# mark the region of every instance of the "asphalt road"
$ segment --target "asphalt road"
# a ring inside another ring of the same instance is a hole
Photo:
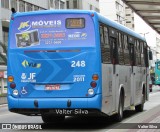
[[[158,87],[154,87],[152,94],[151,92],[149,96],[150,96],[149,101],[145,103],[144,107],[144,111],[138,113],[133,110],[125,111],[124,115],[124,120],[120,124],[115,121],[114,117],[107,118],[97,117],[96,118],[92,117],[67,117],[63,123],[55,124],[44,124],[40,117],[30,116],[26,116],[13,113],[9,112],[7,106],[0,106],[0,123],[8,123],[6,124],[13,123],[35,123],[41,125],[43,131],[69,131],[98,131],[103,132],[107,131],[111,132],[120,131],[125,131],[129,132],[131,130],[127,129],[121,129],[125,126],[129,124],[126,123],[160,123],[160,88]],[[140,128],[136,130],[132,129],[133,132],[136,131],[140,132]],[[154,131],[160,131],[160,130],[154,129]],[[145,130],[144,128],[142,132],[144,132]],[[149,132],[148,130],[145,131]],[[7,130],[10,131],[12,130]],[[21,131],[23,130],[18,130]]]

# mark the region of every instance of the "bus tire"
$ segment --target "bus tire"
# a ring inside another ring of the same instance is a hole
[[[144,108],[145,98],[145,93],[144,91],[142,99],[142,103],[136,106],[135,107],[136,112],[142,112]]]
[[[65,118],[65,116],[58,116],[50,114],[42,114],[41,116],[44,123],[56,123],[63,122]]]
[[[116,120],[119,122],[121,122],[123,118],[123,114],[124,104],[124,99],[122,93],[123,92],[121,92],[119,100],[118,113],[116,115]]]

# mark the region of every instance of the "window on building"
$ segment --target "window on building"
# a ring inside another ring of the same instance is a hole
[[[4,43],[8,43],[8,32],[3,31],[3,37]]]
[[[14,8],[17,12],[17,5],[18,1],[16,0],[11,0],[11,8]]]
[[[126,23],[131,23],[131,21],[126,21]]]
[[[60,1],[60,9],[65,9],[65,3],[62,1]]]
[[[77,0],[73,0],[73,9],[77,9],[78,8],[77,4]]]
[[[66,1],[66,4],[68,10],[69,8],[69,1]]]
[[[32,11],[32,4],[28,3],[26,3],[26,11]]]
[[[92,10],[92,5],[90,5],[90,10]]]
[[[6,45],[8,42],[8,36],[9,28],[5,27],[2,27],[3,36],[3,40]]]
[[[59,9],[59,0],[56,0],[54,1],[55,5],[55,9]]]
[[[1,0],[1,6],[2,8],[6,8],[9,9],[9,0]]]
[[[95,8],[95,11],[99,13],[100,12],[98,8]]]
[[[46,9],[39,7],[39,10],[46,10]]]
[[[19,1],[19,12],[24,12],[25,10],[25,2],[23,1]]]
[[[39,8],[38,6],[34,6],[34,10],[36,11],[40,9]]]
[[[131,14],[126,14],[126,16],[131,16]]]
[[[50,0],[50,7],[53,8],[54,2],[53,4],[53,0]]]
[[[119,10],[119,3],[117,1],[116,3],[115,6],[116,4],[116,9]]]

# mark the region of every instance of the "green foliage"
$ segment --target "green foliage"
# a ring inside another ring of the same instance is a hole
[[[0,94],[0,97],[6,97],[7,95],[7,93],[2,93],[4,94]]]

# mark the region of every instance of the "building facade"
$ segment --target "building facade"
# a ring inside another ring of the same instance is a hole
[[[89,10],[93,10],[99,12],[100,12],[99,5],[99,0],[66,0],[66,8],[69,9],[74,9]]]
[[[106,17],[118,22],[119,23],[123,25],[126,25],[125,20],[126,22],[125,13],[125,5],[123,1],[121,0],[100,0],[99,3],[100,1],[99,5],[100,9],[100,13]]]
[[[133,10],[131,10],[126,4],[125,7],[125,21],[126,27],[127,27],[133,30],[135,29],[135,27],[134,29],[135,25],[134,22],[135,24],[134,18],[135,12],[134,14]]]

